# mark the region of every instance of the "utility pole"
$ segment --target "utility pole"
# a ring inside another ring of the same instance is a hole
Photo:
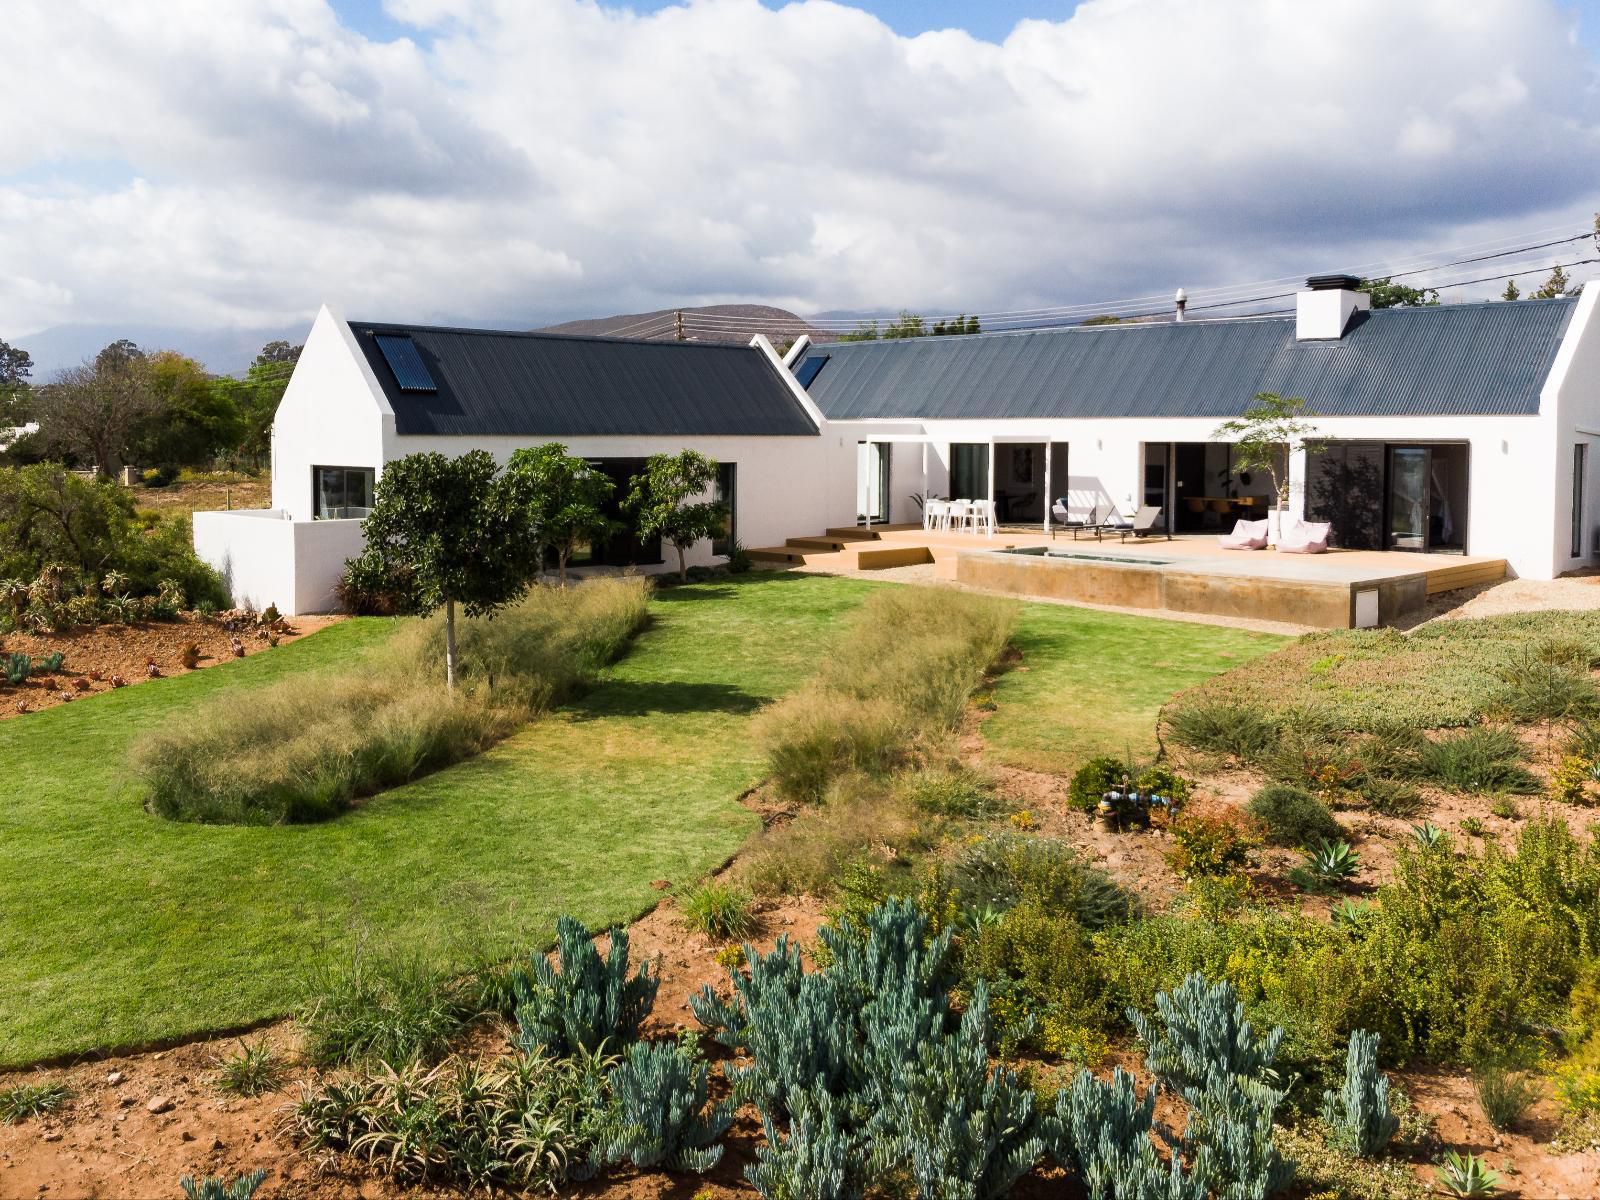
[[[686,341],[685,336],[682,310],[675,310],[676,341],[680,342]]]

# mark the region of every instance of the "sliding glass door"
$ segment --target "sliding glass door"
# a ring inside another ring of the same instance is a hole
[[[989,445],[985,443],[953,443],[950,447],[950,498],[967,499],[983,499],[989,496]]]
[[[858,446],[857,490],[858,494],[858,523],[867,522],[879,524],[888,522],[890,507],[890,474],[892,445],[885,443],[860,442]]]
[[[1469,449],[1465,444],[1444,443],[1428,446],[1388,446],[1387,501],[1387,548],[1401,550],[1465,551],[1466,543]]]

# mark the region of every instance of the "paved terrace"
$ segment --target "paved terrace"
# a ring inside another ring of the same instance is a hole
[[[931,531],[911,526],[833,529],[822,535],[790,539],[786,546],[752,551],[752,556],[764,562],[802,564],[812,570],[864,570],[933,562],[937,576],[991,590],[1116,606],[1235,616],[1332,628],[1391,623],[1423,607],[1427,596],[1505,578],[1506,560],[1471,556],[1346,550],[1307,555],[1222,550],[1212,534],[1122,540],[1114,533],[1101,537],[1060,529],[1054,538],[1037,529],[1001,528],[992,535]]]

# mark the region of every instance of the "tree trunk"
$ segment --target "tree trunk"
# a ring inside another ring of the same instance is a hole
[[[453,599],[446,599],[446,648],[447,688],[452,694],[456,686],[456,662],[457,650],[455,628],[455,612]]]
[[[680,583],[687,583],[687,571],[685,563],[685,558],[684,547],[680,544],[674,543],[678,559]]]
[[[566,546],[558,547],[558,568],[559,584],[561,588],[565,588],[567,581],[566,567],[570,548]]]

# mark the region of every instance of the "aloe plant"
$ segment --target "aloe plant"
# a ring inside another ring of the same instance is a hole
[[[1411,827],[1412,836],[1418,847],[1422,849],[1435,849],[1444,843],[1446,836],[1445,832],[1431,821],[1426,821]]]
[[[1318,849],[1308,856],[1306,867],[1318,878],[1327,882],[1340,882],[1348,879],[1356,873],[1360,866],[1360,858],[1347,842],[1342,840],[1332,841],[1324,840]]]
[[[1331,912],[1331,921],[1337,927],[1351,933],[1359,934],[1365,932],[1373,918],[1375,911],[1374,905],[1365,901],[1358,901],[1347,898],[1339,903]]]
[[[1475,1154],[1469,1153],[1464,1155],[1451,1151],[1445,1154],[1443,1162],[1437,1172],[1441,1187],[1450,1195],[1467,1200],[1472,1198],[1491,1197],[1499,1193],[1500,1174],[1489,1168],[1482,1158]]]

